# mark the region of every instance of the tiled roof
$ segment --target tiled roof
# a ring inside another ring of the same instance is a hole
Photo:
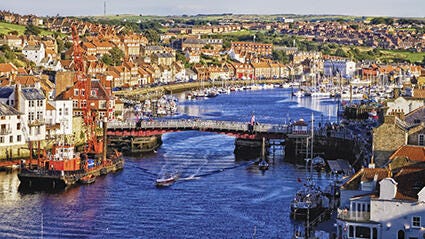
[[[14,108],[3,103],[0,103],[0,116],[13,115],[20,115],[23,113],[21,113]]]
[[[15,81],[15,82],[19,83],[24,86],[28,86],[33,85],[39,80],[34,76],[16,76]]]
[[[419,162],[425,162],[425,147],[421,146],[405,145],[400,147],[390,156],[390,158],[388,159],[392,160],[399,157],[405,157],[411,160]]]
[[[425,186],[425,168],[405,167],[398,173],[394,176],[394,180],[398,183],[397,188],[396,199],[403,200],[413,200],[413,201],[417,200],[419,191]]]
[[[425,98],[425,90],[423,89],[415,89],[413,92],[413,97],[418,98]]]
[[[5,99],[5,98],[9,98],[12,93],[13,93],[14,89],[13,87],[0,87],[0,98]]]
[[[38,90],[40,89],[29,87],[31,88],[22,88],[22,95],[26,98],[24,99],[31,100],[44,100],[45,98],[45,97],[41,91],[42,90]]]
[[[51,103],[47,102],[46,106],[46,110],[51,110],[49,111],[55,110],[55,108]]]
[[[366,182],[374,180],[376,174],[377,176],[377,181],[379,181],[383,179],[384,178],[388,177],[389,173],[388,169],[382,168],[363,168],[360,170],[350,178],[347,182],[342,185],[342,188],[353,190],[355,190],[359,189],[359,186],[361,182]]]
[[[17,71],[17,69],[13,64],[9,63],[0,63],[0,72],[8,72]]]

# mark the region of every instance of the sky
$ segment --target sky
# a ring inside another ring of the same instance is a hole
[[[185,14],[189,15],[219,13],[250,14],[335,14],[361,16],[384,16],[407,17],[425,17],[425,0],[357,0],[353,1],[341,0],[261,0],[257,1],[249,0],[0,0],[0,10],[9,10],[21,14],[34,14],[40,16],[53,16],[58,14],[62,16],[96,16],[103,15],[104,9],[104,2],[106,2],[106,12],[108,15],[115,14],[170,15],[181,15]]]

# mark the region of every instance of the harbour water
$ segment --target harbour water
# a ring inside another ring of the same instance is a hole
[[[18,189],[19,183],[16,173],[0,173],[0,238],[255,238],[291,238],[294,228],[294,223],[290,217],[290,201],[305,179],[305,169],[299,169],[283,160],[282,150],[277,150],[275,159],[267,171],[262,172],[251,163],[259,156],[253,155],[252,161],[236,161],[233,152],[235,139],[229,136],[211,133],[188,131],[163,135],[163,144],[156,153],[147,154],[137,158],[127,158],[124,170],[118,173],[97,178],[95,184],[72,187],[62,192],[23,192]],[[332,99],[293,98],[289,89],[271,89],[255,91],[242,91],[207,99],[180,102],[178,107],[179,115],[174,117],[198,117],[204,119],[240,121],[248,122],[254,112],[258,123],[283,123],[301,118],[309,119],[313,111],[317,121],[336,121],[336,108],[337,102]],[[155,180],[159,175],[178,171],[181,178],[172,186],[159,189],[155,187]],[[330,180],[325,173],[313,173],[319,185],[325,186]]]

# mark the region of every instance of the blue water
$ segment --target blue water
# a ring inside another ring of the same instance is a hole
[[[124,171],[98,178],[94,184],[73,187],[59,193],[36,192],[32,193],[23,193],[18,191],[19,181],[15,173],[0,173],[0,238],[254,238],[291,238],[294,224],[289,215],[290,208],[289,204],[300,184],[297,179],[305,179],[305,172],[284,161],[281,149],[277,149],[274,161],[269,170],[263,173],[254,166],[251,161],[235,161],[233,152],[234,148],[234,138],[219,134],[191,131],[163,135],[163,144],[157,153],[147,154],[137,158],[127,158]],[[190,116],[206,119],[244,121],[248,122],[253,112],[260,123],[283,123],[301,118],[309,119],[312,111],[316,119],[335,121],[336,109],[336,102],[331,99],[303,99],[291,98],[289,90],[275,89],[269,90],[236,92],[210,99],[191,101],[180,101],[178,118]],[[158,175],[174,171],[181,172],[181,179],[168,188],[159,189],[155,187],[154,182]],[[329,180],[326,174],[314,174],[319,184],[325,185]],[[253,155],[253,160],[258,156]]]

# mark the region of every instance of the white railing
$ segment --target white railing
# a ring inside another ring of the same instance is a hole
[[[338,209],[338,211],[337,218],[339,219],[351,221],[363,221],[361,222],[369,221],[370,219],[370,212],[355,211],[351,211],[346,209]]]
[[[229,131],[249,131],[248,124],[243,122],[225,121],[199,120],[160,120],[156,121],[142,121],[136,124],[136,122],[122,122],[116,121],[108,123],[108,129],[132,129],[136,128],[145,129],[181,129],[206,130]],[[261,124],[257,125],[254,125],[252,132],[263,133],[281,133],[283,134],[291,132],[291,127],[287,125],[269,124]]]

